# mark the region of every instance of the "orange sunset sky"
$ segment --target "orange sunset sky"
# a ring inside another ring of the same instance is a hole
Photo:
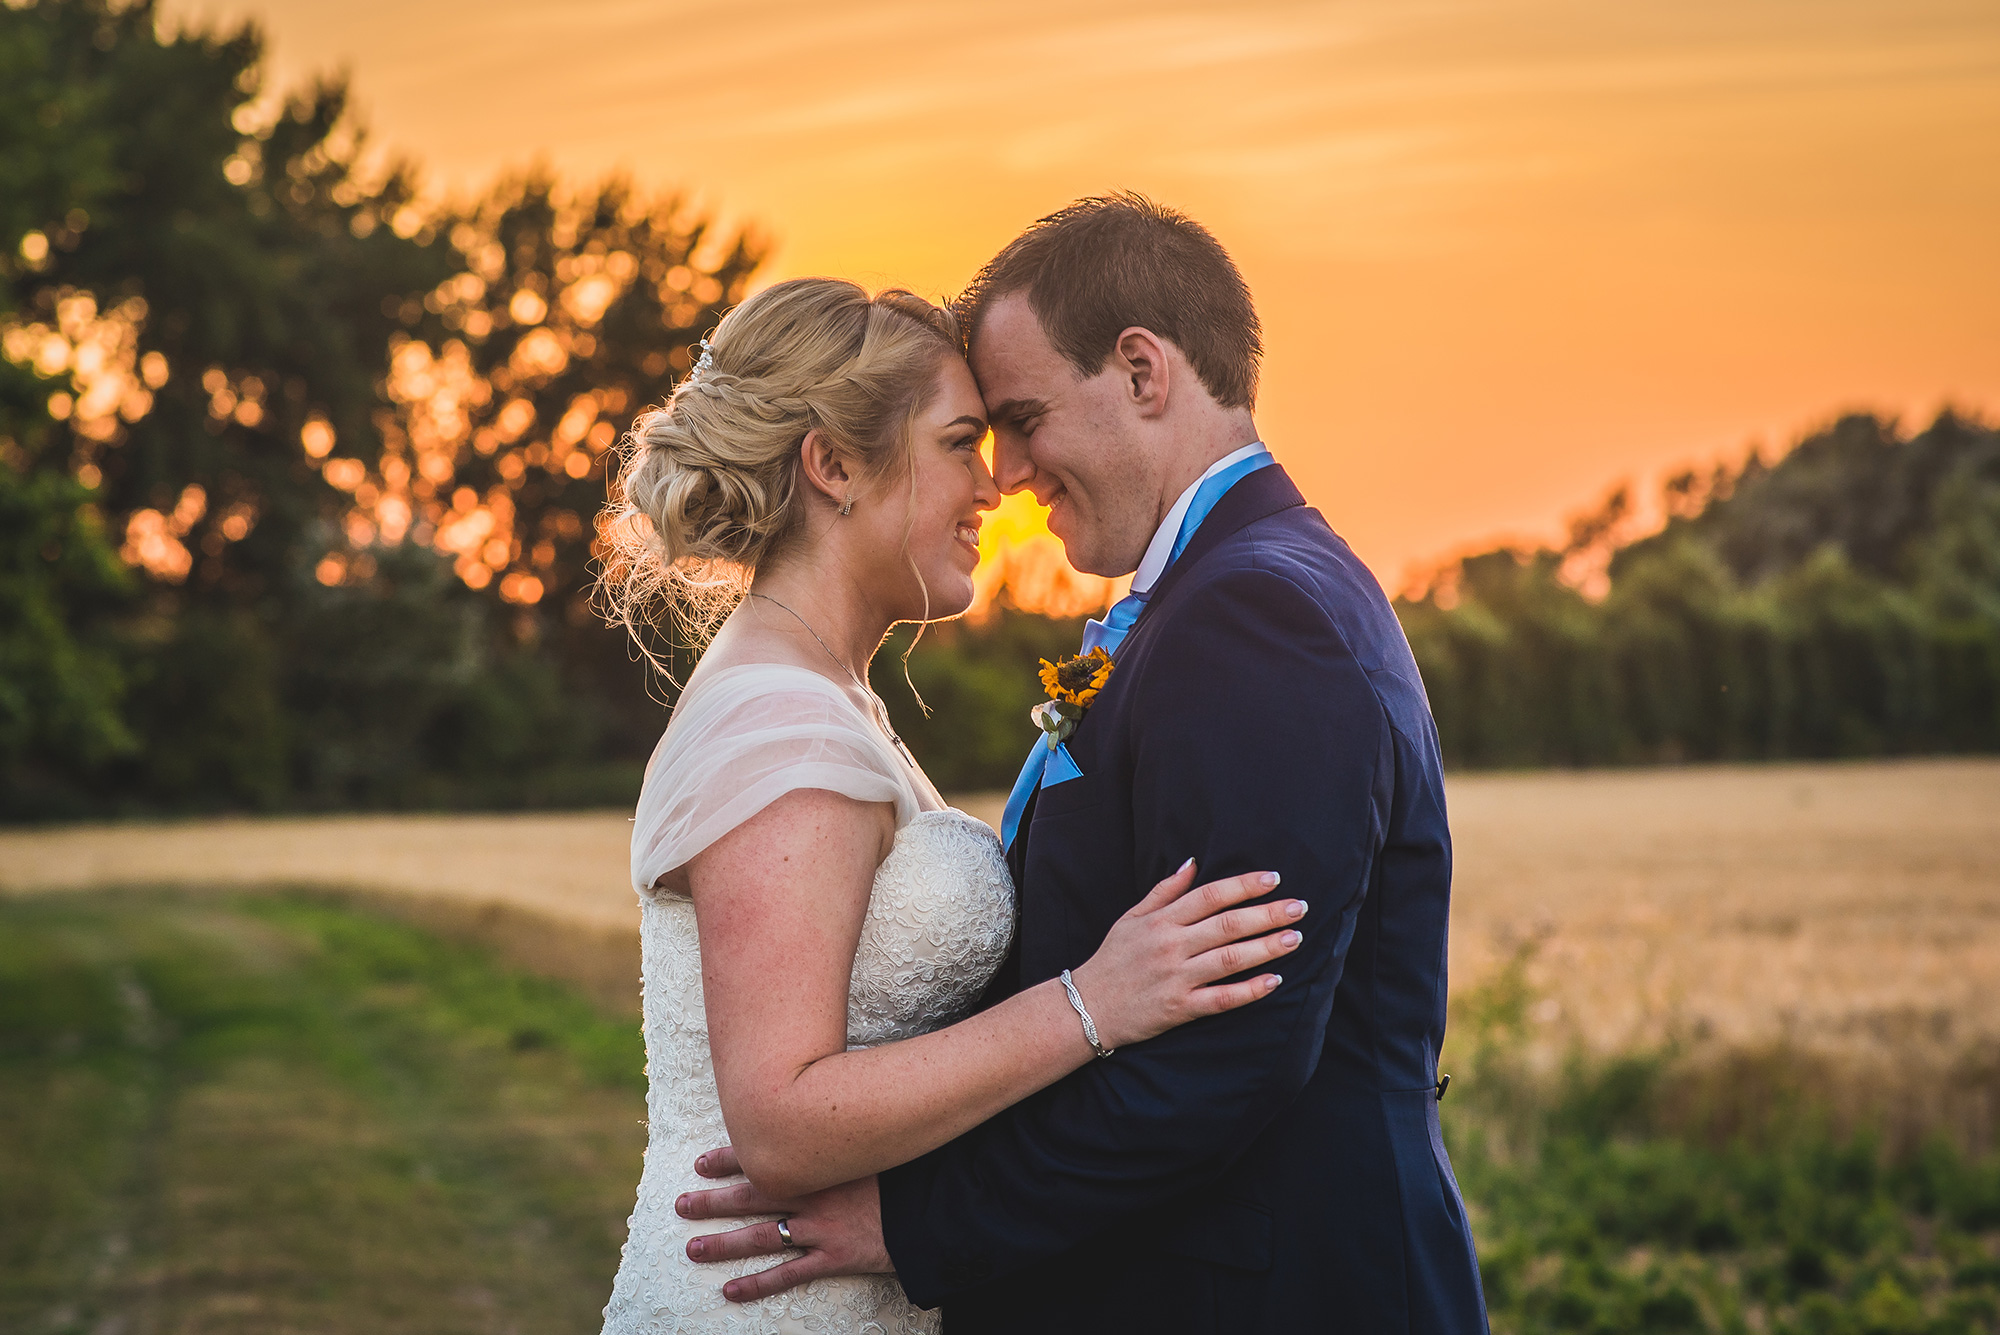
[[[1023,224],[1081,194],[1134,187],[1191,211],[1231,247],[1258,297],[1269,346],[1258,425],[1305,491],[1392,589],[1419,564],[1496,537],[1547,537],[1621,479],[1650,492],[1672,466],[1777,449],[1844,408],[1874,408],[1920,422],[1947,401],[1990,417],[2000,410],[2000,5],[1991,0],[1347,0],[1340,3],[1108,4],[1085,0],[664,3],[653,0],[167,0],[169,16],[262,22],[284,84],[344,66],[378,142],[416,157],[436,192],[465,191],[537,159],[575,180],[623,169],[647,186],[680,187],[778,242],[767,278],[826,272],[938,294],[953,290]]]

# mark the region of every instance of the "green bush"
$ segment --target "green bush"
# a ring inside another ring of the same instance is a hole
[[[115,644],[92,615],[100,607],[122,601],[131,580],[106,541],[87,489],[63,474],[16,472],[0,457],[0,807],[54,814],[61,806],[40,796],[47,778],[79,763],[98,766],[138,749],[125,709],[127,676]]]
[[[1590,1059],[1576,1054],[1550,1072],[1527,1059],[1524,1045],[1529,994],[1520,962],[1456,1002],[1448,1064],[1458,1070],[1441,1110],[1452,1161],[1472,1215],[1488,1302],[1496,1332],[1580,1331],[1821,1332],[1992,1332],[2000,1329],[2000,1153],[1992,1146],[1961,1148],[1934,1136],[1899,1152],[1865,1122],[1838,1132],[1832,1110],[1801,1090],[1801,1074],[1779,1053],[1708,1067],[1673,1051]]]

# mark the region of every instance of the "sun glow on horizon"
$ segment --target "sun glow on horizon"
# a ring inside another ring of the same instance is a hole
[[[980,564],[974,572],[975,600],[967,615],[976,620],[989,616],[1005,594],[1005,603],[1020,610],[1060,618],[1099,614],[1130,589],[1130,576],[1114,579],[1077,572],[1067,561],[1061,541],[1047,529],[1046,511],[1026,491],[1003,497],[1000,507],[986,515],[980,531]]]

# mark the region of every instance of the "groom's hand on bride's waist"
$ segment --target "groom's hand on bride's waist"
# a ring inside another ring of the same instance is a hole
[[[768,1197],[748,1182],[683,1194],[676,1200],[676,1213],[690,1220],[739,1218],[759,1214],[781,1214],[792,1244],[788,1247],[775,1220],[692,1238],[686,1247],[689,1259],[706,1263],[754,1256],[789,1254],[795,1259],[724,1284],[722,1293],[732,1302],[751,1302],[827,1276],[894,1272],[882,1235],[879,1188],[873,1175],[800,1198],[781,1200]],[[732,1147],[724,1147],[699,1157],[696,1172],[711,1179],[733,1176],[742,1171]]]

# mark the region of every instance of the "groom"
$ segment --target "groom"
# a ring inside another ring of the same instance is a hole
[[[682,1198],[690,1217],[778,1211],[806,1255],[725,1289],[742,1301],[828,1274],[894,1270],[916,1304],[945,1307],[948,1332],[1484,1332],[1486,1321],[1471,1232],[1438,1129],[1451,854],[1437,741],[1418,670],[1380,586],[1260,444],[1251,414],[1263,346],[1247,286],[1222,246],[1193,220],[1135,195],[1083,200],[1034,225],[987,265],[961,302],[970,358],[995,434],[994,472],[1005,491],[1032,490],[1077,569],[1110,576],[1134,572],[1133,591],[1088,632],[1117,667],[1060,751],[1038,746],[1009,804],[1003,833],[1019,895],[1018,936],[993,998],[1048,979],[1091,955],[1114,920],[1192,853],[1205,880],[1271,867],[1314,911],[1273,995],[1114,1053],[910,1164],[801,1202],[768,1202],[744,1185]],[[768,1223],[706,1240],[704,1260],[781,1250]]]

